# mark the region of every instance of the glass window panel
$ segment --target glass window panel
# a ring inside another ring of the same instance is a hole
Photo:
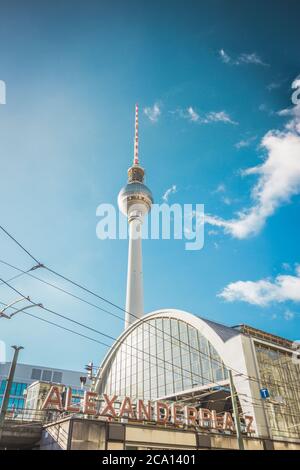
[[[2,380],[1,383],[0,390],[0,394],[4,394],[5,389],[6,385],[6,380]]]
[[[111,363],[110,372],[107,376],[106,383],[112,393],[128,394],[142,398],[150,395],[152,399],[186,389],[199,384],[209,383],[223,379],[226,372],[218,355],[205,338],[194,328],[180,320],[165,318],[161,318],[144,323],[130,333],[126,340],[120,347]],[[168,334],[172,335],[171,339]]]
[[[41,373],[42,373],[41,369],[39,369],[33,368],[32,371],[31,375],[31,379],[36,380],[40,380],[41,378]]]

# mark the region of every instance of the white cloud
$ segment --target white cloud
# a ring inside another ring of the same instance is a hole
[[[274,116],[274,114],[276,114],[269,106],[264,103],[260,104],[258,108],[260,112],[263,112],[269,115],[270,116]]]
[[[296,89],[300,88],[300,74],[293,82],[291,86],[293,88],[291,89]]]
[[[213,192],[214,193],[224,193],[226,191],[226,187],[224,183],[220,183],[217,187]]]
[[[288,321],[294,319],[295,315],[295,313],[289,310],[286,310],[284,313],[284,319]]]
[[[259,105],[258,110],[263,112],[268,111],[267,106],[265,103],[263,103]]]
[[[300,102],[299,104],[291,108],[287,108],[279,111],[277,114],[280,116],[285,117],[289,117],[291,118],[285,126],[287,131],[290,131],[296,134],[300,134]]]
[[[225,49],[221,49],[219,50],[219,54],[221,58],[221,60],[225,63],[230,63],[232,59],[230,57],[224,50]]]
[[[222,200],[225,205],[231,205],[232,201],[231,200],[228,196],[224,196],[223,195]]]
[[[281,84],[280,82],[272,82],[268,84],[266,88],[267,88],[268,91],[270,91],[280,88]]]
[[[176,185],[172,185],[171,187],[167,189],[162,197],[162,199],[166,202],[168,202],[168,200],[171,194],[173,194],[177,192],[177,188]]]
[[[203,123],[218,122],[222,122],[237,125],[237,122],[233,121],[227,112],[223,111],[219,111],[219,112],[208,112],[202,120]]]
[[[252,64],[266,66],[268,65],[255,53],[242,53],[238,58],[239,63]]]
[[[153,107],[145,107],[144,110],[144,114],[148,117],[151,122],[157,122],[159,117],[161,114],[161,110],[158,103],[154,103]]]
[[[224,63],[234,65],[251,64],[264,66],[268,66],[259,56],[258,54],[254,52],[250,53],[243,53],[239,54],[236,58],[232,58],[224,49],[220,49],[219,51],[219,55],[221,59]]]
[[[212,194],[220,194],[221,200],[224,204],[229,205],[231,205],[232,201],[229,197],[225,195],[226,191],[226,187],[224,183],[220,183],[214,191],[212,191]]]
[[[291,269],[291,267],[289,263],[285,262],[282,263],[282,268],[287,271]]]
[[[207,223],[215,226],[222,227],[226,233],[230,234],[234,237],[241,239],[257,234],[264,226],[268,217],[272,216],[278,208],[283,204],[289,202],[293,195],[300,194],[300,104],[292,108],[284,111],[284,115],[292,116],[282,132],[274,130],[268,132],[263,138],[261,142],[261,147],[266,151],[267,155],[263,163],[243,171],[242,175],[257,175],[258,179],[251,192],[251,196],[253,203],[251,207],[242,210],[233,218],[229,220],[225,220],[219,217],[211,215],[207,215],[205,219]]]
[[[246,139],[243,139],[238,142],[235,144],[235,148],[239,150],[242,148],[249,147],[254,140],[255,142],[256,136],[253,136]]]
[[[191,121],[195,122],[199,120],[199,114],[190,106],[187,110],[188,115]]]
[[[251,304],[263,307],[267,306],[275,302],[281,303],[287,301],[300,302],[300,269],[296,269],[296,275],[278,275],[274,280],[266,279],[255,281],[239,281],[228,284],[218,296],[229,302],[238,301],[242,301]]]
[[[178,115],[193,122],[196,122],[200,124],[208,124],[216,122],[222,122],[228,124],[232,124],[237,125],[238,123],[234,121],[226,111],[211,111],[201,115],[197,112],[195,110],[191,105],[185,110],[177,110]]]

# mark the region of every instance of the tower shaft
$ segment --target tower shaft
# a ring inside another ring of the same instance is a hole
[[[133,217],[128,220],[129,224],[129,239],[128,262],[127,281],[126,302],[125,325],[125,329],[136,320],[142,317],[144,312],[143,297],[143,281],[142,258],[142,239],[141,235],[142,231],[142,219],[141,215],[136,217]]]

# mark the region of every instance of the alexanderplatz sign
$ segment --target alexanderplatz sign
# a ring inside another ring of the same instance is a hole
[[[214,429],[235,432],[234,420],[230,412],[226,412],[219,414],[214,410],[184,405],[174,402],[172,404],[162,401],[148,401],[139,399],[135,400],[129,397],[122,398],[121,403],[116,394],[110,397],[106,394],[99,396],[96,392],[85,391],[82,404],[72,403],[72,391],[71,387],[66,388],[65,403],[63,404],[62,396],[57,386],[52,386],[42,406],[42,410],[54,410],[63,412],[78,413],[98,417],[105,417],[110,420],[122,418],[127,418],[136,421],[154,421],[159,424],[166,424],[171,422],[175,425],[183,425],[208,429]],[[250,427],[253,421],[253,416],[244,416],[244,419],[247,433],[251,433],[255,431]],[[98,410],[97,401],[103,402],[102,407]]]

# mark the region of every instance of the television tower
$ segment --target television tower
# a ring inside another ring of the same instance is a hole
[[[125,329],[136,320],[142,317],[144,312],[143,301],[143,281],[142,258],[142,225],[144,216],[150,211],[153,200],[152,193],[144,183],[145,170],[139,165],[138,128],[138,105],[135,106],[135,123],[134,152],[133,165],[127,170],[128,176],[127,185],[122,188],[118,196],[118,203],[120,211],[127,216],[129,227],[129,241],[128,262],[125,321]]]

